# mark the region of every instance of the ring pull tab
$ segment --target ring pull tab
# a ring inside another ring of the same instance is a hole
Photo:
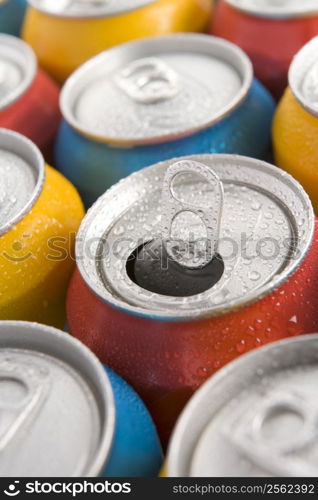
[[[161,203],[163,216],[161,226],[161,233],[164,246],[169,256],[180,265],[189,269],[202,268],[211,262],[217,251],[223,207],[224,192],[222,183],[219,178],[211,168],[199,162],[190,160],[182,160],[170,166],[167,171],[164,179]],[[188,184],[190,191],[190,200],[180,199],[174,186],[177,178],[182,176],[184,180],[183,185]]]
[[[3,396],[0,401],[0,451],[5,449],[9,443],[28,422],[35,418],[35,414],[41,407],[45,399],[49,392],[49,379],[48,372],[29,364],[17,362],[13,358],[0,363],[0,389]]]
[[[158,58],[151,57],[137,60],[133,62],[123,69],[120,72],[115,78],[117,85],[130,97],[136,101],[145,104],[154,104],[158,102],[171,99],[177,95],[181,90],[178,74],[166,64]]]

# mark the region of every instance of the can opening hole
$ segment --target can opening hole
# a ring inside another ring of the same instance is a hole
[[[0,377],[0,400],[1,404],[9,407],[13,407],[20,406],[26,398],[28,393],[28,389],[26,385],[21,381],[16,378],[10,377]]]
[[[292,441],[291,436],[298,436],[303,432],[305,423],[304,417],[300,411],[287,405],[282,404],[276,406],[270,410],[262,421],[261,430],[262,436],[267,440],[275,443],[280,442],[285,442],[287,443]]]
[[[126,267],[129,278],[140,287],[153,293],[174,297],[188,297],[203,293],[211,288],[218,283],[224,272],[224,262],[221,256],[217,253],[214,257],[206,266],[196,269],[191,269],[183,267],[173,260],[167,253],[164,245],[161,240],[154,240],[140,246],[132,253],[127,261]]]

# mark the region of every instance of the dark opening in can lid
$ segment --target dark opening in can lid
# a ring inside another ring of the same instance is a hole
[[[12,229],[17,223],[27,215],[38,199],[42,191],[45,179],[45,166],[43,157],[37,147],[29,140],[23,136],[14,132],[4,129],[0,129],[0,237],[8,231]]]
[[[309,198],[299,183],[283,171],[264,162],[239,156],[223,155],[199,155],[162,162],[147,168],[125,179],[106,192],[89,211],[82,224],[78,234],[76,253],[79,270],[90,288],[104,301],[128,313],[165,320],[186,320],[217,316],[245,306],[263,297],[281,285],[299,266],[311,245],[314,228],[314,214]],[[177,234],[177,240],[184,238],[184,234],[192,233],[199,243],[206,238],[205,229],[217,236],[212,245],[223,260],[225,270],[216,284],[202,293],[190,296],[168,296],[146,290],[134,282],[127,271],[127,263],[134,251],[142,244],[160,239],[163,233],[162,224],[166,214],[162,201],[162,191],[167,170],[172,164],[187,163],[187,172],[175,179],[174,190],[176,200],[186,200],[189,206],[198,208],[199,217],[193,217],[193,210],[183,209],[173,231]],[[192,164],[202,164],[213,173],[213,178],[220,180],[212,185],[198,177],[195,169],[191,172]],[[216,188],[219,192],[220,207],[214,205]],[[211,223],[211,229],[206,222],[205,212]],[[219,187],[220,182],[224,185],[221,191]],[[210,206],[213,213],[207,213]]]
[[[180,418],[171,441],[167,462],[168,475],[174,477],[254,477],[270,476],[287,477],[316,477],[318,465],[317,450],[317,421],[318,415],[316,383],[318,372],[318,335],[308,335],[282,341],[254,351],[229,364],[202,386],[187,406]]]
[[[247,13],[247,14],[261,17],[276,18],[287,18],[307,16],[313,14],[318,14],[318,7],[317,0],[224,0],[233,7]]]
[[[2,321],[0,325],[0,402],[1,409],[0,438],[1,451],[0,466],[1,477],[61,477],[98,476],[102,470],[112,445],[115,422],[115,411],[112,388],[104,369],[95,356],[81,343],[67,334],[50,327],[33,323]]]
[[[295,97],[304,108],[310,113],[318,117],[318,35],[305,45],[296,55],[290,67],[289,74],[289,85]]]
[[[31,48],[23,41],[13,36],[4,34],[0,34],[0,111],[6,108],[12,104],[22,96],[34,81],[37,68],[37,63],[35,55]]]
[[[82,134],[102,142],[126,145],[145,144],[168,141],[193,134],[218,122],[234,110],[242,102],[249,92],[253,76],[252,66],[249,59],[241,49],[222,39],[206,35],[188,34],[176,34],[135,41],[122,45],[101,53],[79,68],[67,81],[61,93],[61,106],[64,117],[72,127]]]

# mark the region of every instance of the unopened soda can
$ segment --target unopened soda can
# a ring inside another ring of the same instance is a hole
[[[0,74],[1,82],[0,105],[0,127],[11,129],[24,135],[36,143],[41,150],[46,153],[53,142],[61,117],[59,107],[59,87],[42,70],[37,67],[37,62],[34,52],[26,43],[19,39],[10,35],[0,34]]]
[[[21,31],[22,23],[24,18],[27,5],[27,0],[1,0],[0,5],[0,33],[7,33],[12,35],[19,36]]]
[[[299,180],[310,195],[316,214],[318,214],[318,173],[317,169],[318,161],[318,43],[318,37],[314,37],[296,56],[290,68],[289,75],[289,86],[279,104],[275,117],[273,129],[273,138],[275,158],[277,165],[286,170]]]
[[[104,50],[124,42],[149,36],[178,32],[199,31],[207,30],[212,11],[212,0],[101,0],[97,2],[90,0],[74,0],[63,2],[55,0],[28,0],[29,8],[27,12],[23,30],[23,37],[34,49],[39,59],[41,66],[46,70],[58,81],[63,82],[79,66],[100,52]]]
[[[70,77],[63,89],[61,97],[61,106],[64,119],[56,143],[56,165],[78,188],[87,206],[91,205],[105,190],[122,178],[144,167],[165,159],[188,154],[218,152],[237,153],[260,158],[267,154],[270,143],[270,133],[274,104],[270,95],[253,77],[252,66],[246,55],[237,47],[223,40],[205,35],[182,35],[156,37],[123,45],[102,53],[84,65]]]
[[[86,344],[106,363],[132,384],[146,402],[158,426],[162,439],[166,442],[173,425],[183,406],[196,389],[217,370],[242,354],[272,341],[315,331],[318,327],[318,242],[314,216],[309,198],[298,182],[280,169],[258,160],[233,155],[198,155],[162,162],[132,175],[106,192],[89,211],[82,224],[77,237],[76,255],[78,268],[72,279],[68,295],[68,320],[72,334]]]
[[[41,153],[33,143],[21,135],[4,129],[0,129],[0,320],[28,320],[63,327],[65,320],[65,297],[68,284],[74,265],[73,252],[76,232],[84,214],[82,203],[76,190],[60,173],[45,164]]]
[[[2,455],[0,463],[1,477],[71,477],[96,476],[113,477],[156,476],[161,464],[161,451],[155,427],[144,405],[132,389],[117,375],[99,362],[85,346],[64,332],[37,323],[0,321],[0,334],[1,412],[1,443]]]
[[[318,471],[316,428],[317,417],[316,410],[316,384],[318,368],[318,334],[280,341],[253,352],[230,364],[204,384],[191,400],[179,419],[170,444],[165,472],[169,477],[316,477]]]
[[[318,5],[316,0],[230,0],[220,0],[212,24],[212,33],[222,37],[239,45],[249,56],[253,63],[256,76],[273,94],[277,99],[281,96],[287,84],[288,69],[293,57],[300,49],[306,43],[314,36],[318,34]]]

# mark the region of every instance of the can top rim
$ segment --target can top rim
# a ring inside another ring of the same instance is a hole
[[[19,84],[11,91],[0,98],[0,111],[4,110],[16,102],[27,91],[34,81],[37,69],[37,59],[31,47],[24,41],[11,35],[4,34],[0,34],[0,59],[2,55],[4,59],[12,61],[15,64],[19,66],[23,76]]]
[[[8,151],[15,154],[27,162],[34,171],[35,181],[33,192],[28,196],[28,200],[25,204],[14,216],[4,220],[4,223],[0,227],[0,237],[15,227],[31,210],[36,203],[42,192],[44,186],[46,175],[44,159],[40,151],[35,144],[24,136],[20,134],[6,129],[0,128],[0,150]]]
[[[95,456],[85,473],[88,477],[97,476],[101,473],[109,456],[113,442],[115,430],[115,405],[113,392],[110,380],[102,365],[94,354],[83,344],[78,340],[63,332],[53,327],[40,324],[21,321],[0,321],[0,348],[37,352],[48,355],[61,361],[70,366],[86,380],[93,391],[98,403],[100,413],[104,416],[105,423],[102,422],[103,433],[99,442],[99,446]]]
[[[316,0],[307,0],[300,2],[294,0],[288,5],[289,0],[285,0],[285,5],[281,4],[275,5],[267,5],[264,1],[260,4],[255,0],[224,0],[235,9],[247,14],[262,18],[277,19],[286,19],[298,17],[306,17],[311,15],[318,14],[318,8]]]
[[[187,477],[197,443],[204,430],[210,423],[221,407],[221,390],[226,401],[222,401],[222,406],[226,405],[233,396],[233,392],[238,386],[241,390],[245,380],[249,381],[254,373],[256,374],[259,367],[266,365],[265,372],[273,370],[273,354],[278,363],[281,361],[281,367],[284,370],[288,369],[289,359],[303,348],[302,352],[306,352],[306,347],[314,344],[313,352],[317,352],[318,340],[318,334],[313,334],[283,340],[261,347],[243,355],[225,366],[207,380],[192,397],[180,416],[172,435],[167,454],[167,469],[168,477]],[[209,401],[215,401],[215,406],[208,405]],[[226,392],[226,388],[230,388],[228,396]],[[279,370],[280,366],[275,367],[275,372]],[[271,357],[271,361],[266,362]],[[231,382],[232,386],[228,387]]]
[[[89,6],[90,1],[93,5],[95,3],[91,0],[86,0],[87,3],[85,11],[85,1],[71,0],[63,1],[59,8],[57,0],[27,0],[30,6],[39,11],[48,15],[60,18],[78,19],[101,18],[109,18],[128,13],[147,7],[152,4],[158,2],[158,0],[134,0],[127,3],[127,0],[122,0],[114,2],[111,0],[104,0],[105,6],[100,2],[94,5]],[[74,8],[74,4],[79,3],[79,9]]]
[[[253,79],[253,68],[250,59],[239,47],[223,39],[203,34],[186,34],[182,33],[146,38],[126,43],[107,50],[101,53],[85,63],[71,75],[62,88],[60,99],[60,105],[63,116],[67,123],[81,135],[97,141],[120,147],[153,144],[176,140],[206,129],[221,121],[237,108],[245,99],[251,87]],[[73,110],[73,103],[77,102],[76,96],[81,92],[86,81],[94,81],[94,73],[99,72],[105,67],[105,62],[117,60],[122,61],[126,57],[136,59],[149,57],[160,52],[171,53],[178,52],[192,52],[196,54],[211,55],[218,57],[234,68],[241,77],[242,81],[241,87],[232,100],[212,117],[204,120],[198,124],[173,132],[163,132],[159,135],[144,138],[112,136],[106,136],[101,133],[96,132],[85,126],[77,119]]]
[[[294,96],[303,108],[316,117],[318,117],[318,95],[317,91],[318,77],[318,36],[316,36],[305,45],[302,48],[295,56],[289,69],[288,80],[289,78],[289,85]],[[310,85],[316,87],[310,90]],[[310,84],[309,78],[312,78],[312,83]]]

